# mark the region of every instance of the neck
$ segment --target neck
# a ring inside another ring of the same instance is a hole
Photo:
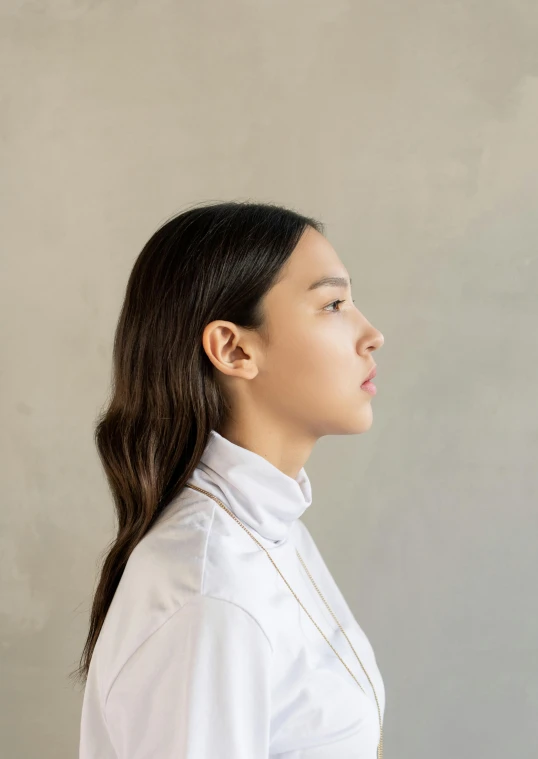
[[[306,463],[315,444],[315,440],[295,434],[286,429],[276,429],[264,423],[260,423],[255,426],[251,426],[227,423],[218,429],[219,434],[234,444],[253,452],[259,455],[285,474],[294,479]]]

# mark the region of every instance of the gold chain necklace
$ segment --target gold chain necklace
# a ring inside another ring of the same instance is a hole
[[[186,486],[204,493],[214,500],[239,524],[264,551],[302,608],[347,670],[364,693],[364,689],[353,673],[337,652],[320,628],[306,609],[282,574],[269,553],[266,549],[234,514],[215,496],[209,492],[197,486],[187,483]],[[338,625],[353,651],[372,687],[378,711],[380,730],[380,739],[377,750],[377,759],[383,759],[383,729],[380,706],[375,689],[371,680],[358,655],[341,625],[314,581],[299,552],[296,547],[296,552],[313,585]]]

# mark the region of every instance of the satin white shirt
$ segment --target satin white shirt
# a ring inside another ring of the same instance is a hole
[[[92,655],[82,708],[79,759],[376,759],[380,733],[378,712],[372,688],[351,648],[310,581],[296,553],[297,548],[319,588],[345,630],[374,685],[384,717],[385,689],[372,647],[344,599],[301,516],[312,503],[311,483],[303,467],[295,480],[259,455],[235,444],[212,429],[203,457],[188,481],[216,495],[267,550],[283,576],[361,684],[363,692],[308,617],[264,551],[226,511],[210,497],[186,486],[131,553]]]

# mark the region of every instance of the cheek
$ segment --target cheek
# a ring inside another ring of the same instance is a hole
[[[358,386],[359,380],[354,378],[353,359],[348,348],[341,347],[335,342],[332,336],[326,340],[321,340],[318,335],[315,340],[312,335],[303,335],[302,338],[294,339],[290,338],[280,345],[281,351],[279,355],[279,363],[286,375],[288,385],[313,394],[336,391],[343,393],[348,393],[354,385]]]
[[[283,342],[281,346],[282,350],[282,361],[302,374],[310,376],[321,375],[325,372],[328,372],[330,364],[333,363],[333,357],[328,353],[327,346],[321,341],[310,334],[306,334],[294,336],[290,334]]]

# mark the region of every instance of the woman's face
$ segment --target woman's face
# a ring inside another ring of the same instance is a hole
[[[360,387],[376,363],[373,352],[384,344],[383,335],[365,318],[352,298],[350,284],[312,286],[324,277],[342,277],[348,280],[348,274],[328,239],[309,226],[283,269],[281,279],[265,296],[263,303],[269,337],[267,346],[258,334],[219,320],[208,325],[204,334],[204,345],[212,361],[222,373],[225,389],[231,396],[236,424],[263,425],[267,431],[275,424],[292,435],[297,432],[314,440],[325,435],[356,434],[368,430],[372,422],[372,395]]]

